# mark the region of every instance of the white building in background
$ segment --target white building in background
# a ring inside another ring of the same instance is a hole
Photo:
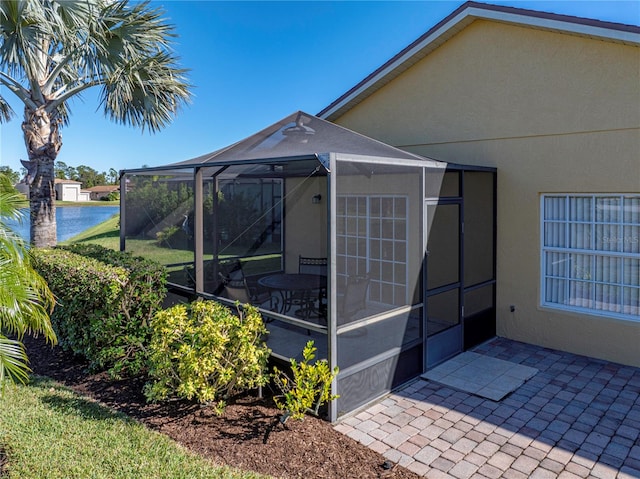
[[[90,201],[90,192],[86,190],[81,190],[81,182],[71,180],[55,178],[55,183],[56,201],[70,201],[75,202]]]

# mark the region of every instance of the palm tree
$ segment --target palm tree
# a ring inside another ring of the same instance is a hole
[[[149,1],[129,4],[129,0],[1,0],[0,5],[0,84],[17,97],[24,106],[22,128],[29,161],[22,162],[28,171],[27,178],[30,183],[30,228],[32,245],[39,247],[55,246],[56,242],[54,163],[62,145],[60,128],[69,124],[68,102],[90,88],[99,87],[101,92],[100,102],[106,116],[115,121],[155,132],[170,123],[179,107],[190,99],[189,87],[184,78],[185,70],[177,68],[177,60],[170,51],[170,40],[174,37],[173,28],[162,20],[163,10],[150,7]],[[13,113],[7,101],[0,95],[0,122],[9,120]]]
[[[4,224],[6,219],[20,220],[21,213],[19,208],[25,205],[24,197],[13,188],[8,177],[0,173],[0,384],[4,384],[5,379],[26,382],[28,370],[27,359],[21,340],[25,332],[43,333],[46,339],[52,342],[57,340],[51,325],[49,315],[54,303],[54,298],[46,283],[31,266],[28,250],[23,240]],[[13,335],[18,339],[9,339],[5,334]]]

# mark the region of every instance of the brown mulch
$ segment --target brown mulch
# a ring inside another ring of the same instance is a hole
[[[105,374],[87,374],[86,363],[56,347],[45,344],[44,339],[24,338],[32,370],[37,374],[55,379],[82,395],[90,397],[111,408],[138,420],[150,428],[167,435],[179,443],[217,464],[223,464],[280,478],[375,478],[418,479],[417,475],[402,467],[385,460],[383,456],[333,429],[330,423],[315,417],[307,417],[303,421],[291,420],[286,422],[286,430],[280,423],[273,427],[281,412],[274,407],[270,399],[247,396],[228,405],[223,416],[219,418],[209,409],[184,401],[176,401],[159,404],[148,404],[142,393],[143,380],[138,379],[110,381]],[[267,442],[264,443],[265,434],[272,427]]]
[[[4,450],[1,446],[0,449],[0,477],[4,477],[7,475],[5,467],[6,467],[6,455]]]

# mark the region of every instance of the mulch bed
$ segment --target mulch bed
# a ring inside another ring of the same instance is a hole
[[[281,415],[269,398],[243,397],[228,405],[224,415],[218,418],[210,409],[185,401],[175,401],[159,404],[148,404],[142,393],[143,379],[112,381],[104,374],[87,374],[86,363],[56,347],[45,344],[44,339],[24,338],[33,373],[55,379],[82,395],[92,398],[112,409],[119,411],[170,437],[186,447],[218,464],[223,464],[280,478],[382,478],[415,479],[420,477],[401,466],[388,463],[383,456],[333,429],[328,422],[314,417],[308,417],[301,421],[286,421],[287,430],[280,425],[273,426]],[[265,444],[265,433],[273,427]],[[0,468],[3,456],[0,451]]]
[[[4,450],[1,446],[0,449],[0,477],[4,477],[7,475],[5,467],[6,465],[6,455]]]

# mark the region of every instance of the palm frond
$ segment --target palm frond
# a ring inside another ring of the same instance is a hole
[[[30,46],[37,38],[37,34],[39,30],[37,17],[33,13],[30,3],[16,0],[7,0],[0,3],[0,64],[11,76],[19,78],[23,75],[25,58],[31,50]]]
[[[44,280],[33,268],[29,249],[22,238],[5,225],[4,219],[19,217],[20,212],[19,208],[23,205],[24,201],[11,185],[5,175],[0,174],[0,334],[7,332],[15,335],[20,339],[27,332],[42,332],[46,339],[54,343],[57,339],[50,323],[49,315],[55,303],[55,299]]]
[[[0,123],[7,122],[11,120],[15,114],[15,113],[11,107],[1,95],[0,97]]]
[[[21,342],[9,339],[0,334],[0,384],[4,386],[5,382],[4,380],[8,379],[13,382],[19,382],[25,384],[28,380],[28,373],[31,371],[27,364],[28,359],[23,346]]]
[[[105,29],[105,43],[101,53],[105,56],[100,61],[103,69],[104,81],[100,104],[104,107],[105,115],[116,122],[140,127],[154,132],[159,130],[171,122],[180,106],[189,102],[190,96],[190,86],[186,79],[187,70],[177,67],[177,58],[171,53],[170,46],[174,36],[173,27],[162,20],[164,12],[161,8],[151,8],[148,1],[139,3],[132,6],[125,0],[114,2],[107,7],[101,20],[101,24]]]
[[[190,97],[189,86],[184,77],[185,71],[175,67],[175,60],[170,54],[159,52],[153,55],[130,63],[124,66],[110,78],[104,87],[101,98],[101,103],[104,107],[105,114],[118,123],[129,124],[156,132],[171,122],[181,105],[188,102]]]
[[[24,196],[15,189],[7,175],[0,173],[0,221],[4,218],[10,218],[16,220],[21,220],[23,213],[21,208],[28,206]]]
[[[55,303],[55,299],[44,280],[32,267],[30,254],[23,241],[0,223],[0,331],[6,331],[21,337],[27,332],[42,332],[49,341],[56,342],[56,337],[50,323],[49,315]]]
[[[28,109],[44,108],[67,126],[69,119],[68,101],[79,96],[85,89],[102,85],[101,104],[107,117],[119,123],[128,124],[155,132],[170,123],[181,106],[189,101],[191,88],[186,79],[186,70],[177,67],[177,58],[171,53],[171,43],[175,36],[174,27],[163,20],[164,10],[153,6],[150,1],[136,2],[128,0],[3,0],[0,4],[0,72],[6,72],[5,84],[10,79],[21,79],[22,85],[12,84],[10,90],[19,97]],[[9,118],[6,102],[0,100],[0,118]]]

